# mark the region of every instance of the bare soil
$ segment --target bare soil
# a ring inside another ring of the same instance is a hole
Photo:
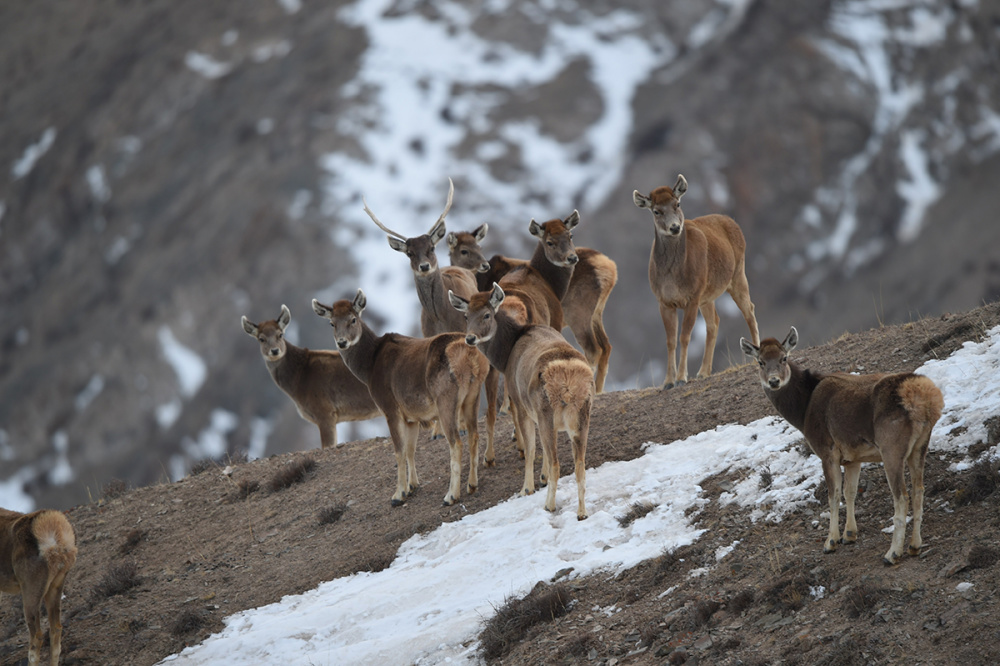
[[[872,527],[892,512],[885,481],[878,466],[866,466],[858,511],[861,533],[857,543],[823,556],[824,519],[814,526],[826,498],[778,524],[753,524],[741,509],[711,501],[692,518],[708,530],[697,543],[614,576],[607,574],[564,580],[570,599],[566,614],[530,628],[498,661],[505,664],[891,664],[1000,663],[1000,616],[994,591],[1000,582],[1000,497],[995,469],[985,466],[961,473],[948,471],[949,460],[933,454],[928,459],[923,552],[889,568],[880,563],[889,536]],[[225,616],[310,589],[330,579],[388,566],[403,540],[507,499],[520,489],[522,464],[510,442],[510,418],[500,418],[497,466],[480,470],[480,489],[451,508],[440,505],[448,483],[446,445],[422,435],[417,454],[423,486],[402,508],[389,507],[396,475],[391,446],[386,439],[352,442],[335,451],[309,450],[250,462],[222,461],[210,465],[180,481],[132,489],[108,483],[99,499],[66,512],[76,530],[80,554],[66,586],[63,664],[151,664],[221,629]],[[666,392],[653,389],[612,392],[597,397],[591,424],[588,466],[638,457],[645,441],[671,442],[725,423],[747,423],[774,412],[758,384],[755,367],[745,364]],[[905,371],[948,354],[1000,323],[1000,303],[970,311],[847,335],[826,344],[796,351],[805,366],[821,370]],[[4,596],[0,606],[0,664],[17,664],[27,656],[27,638],[18,597]],[[746,470],[705,480],[703,487],[711,499]],[[739,540],[741,545],[718,564],[715,549]],[[571,476],[571,456],[562,450],[562,476]],[[691,578],[690,570],[708,566],[707,574]],[[959,582],[974,583],[970,591],[957,592]],[[997,444],[999,427],[982,446]]]

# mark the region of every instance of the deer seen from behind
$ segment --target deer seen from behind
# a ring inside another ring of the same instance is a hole
[[[360,288],[352,301],[340,300],[328,307],[313,299],[313,311],[330,322],[336,344],[347,366],[368,388],[373,399],[385,416],[393,444],[397,465],[397,484],[391,502],[394,507],[400,505],[420,486],[415,464],[415,449],[420,426],[437,419],[448,442],[450,454],[450,486],[443,500],[445,505],[453,505],[460,497],[461,463],[463,444],[460,433],[462,426],[468,431],[470,464],[467,492],[472,493],[478,488],[478,410],[481,387],[489,370],[489,363],[483,355],[466,344],[463,333],[444,333],[428,338],[413,338],[394,333],[378,336],[360,317],[366,306],[366,298]]]
[[[838,543],[854,543],[857,538],[855,503],[861,467],[863,462],[882,462],[894,505],[892,543],[882,559],[889,565],[895,564],[902,555],[905,535],[908,496],[904,469],[909,468],[912,490],[912,532],[909,549],[911,555],[919,554],[922,544],[921,532],[924,486],[924,466],[932,429],[940,417],[944,404],[941,392],[929,378],[912,373],[855,375],[844,373],[815,373],[789,360],[788,355],[798,342],[798,332],[793,326],[783,342],[768,337],[758,346],[741,338],[741,349],[758,362],[760,381],[767,396],[781,416],[803,433],[811,449],[820,458],[828,492],[830,527],[823,549],[825,553],[835,552]],[[842,488],[846,506],[846,520],[843,540],[839,528],[839,505]],[[844,470],[842,487],[841,466]]]
[[[593,249],[573,246],[572,241],[572,230],[579,224],[580,216],[576,210],[565,219],[554,219],[539,225],[532,219],[528,231],[539,240],[531,262],[497,255],[488,260],[488,270],[482,270],[483,256],[479,247],[488,229],[486,224],[455,239],[458,251],[449,252],[452,264],[472,269],[477,267],[477,286],[480,291],[489,291],[495,281],[508,292],[517,285],[503,280],[511,271],[533,263],[543,276],[551,276],[549,283],[560,300],[563,316],[563,323],[571,329],[595,374],[596,393],[603,393],[612,346],[603,325],[603,312],[611,292],[617,282],[617,265],[609,257]],[[470,239],[475,241],[478,253],[472,251]],[[568,258],[574,254],[577,260],[570,263]]]
[[[29,633],[28,664],[34,666],[39,664],[44,634],[41,624],[41,603],[45,604],[49,626],[50,666],[57,666],[60,660],[62,635],[61,600],[66,577],[76,560],[77,550],[73,528],[60,511],[46,510],[25,514],[0,508],[0,593],[21,594],[24,617]]]
[[[244,331],[258,341],[265,365],[274,383],[293,401],[300,416],[319,428],[322,449],[338,447],[336,425],[341,422],[365,420],[379,416],[380,412],[364,384],[357,379],[344,363],[338,351],[312,350],[296,346],[287,341],[284,335],[292,317],[287,306],[282,305],[279,318],[255,324],[243,316],[241,321]]]
[[[594,389],[593,374],[584,356],[564,339],[559,332],[546,325],[524,325],[502,308],[505,298],[504,290],[496,283],[491,291],[478,293],[470,299],[464,299],[454,294],[450,294],[452,304],[467,316],[466,344],[479,346],[493,366],[504,373],[518,440],[525,447],[525,472],[521,495],[534,493],[535,430],[537,425],[543,453],[541,480],[549,485],[544,508],[554,512],[559,469],[557,446],[558,431],[566,431],[570,438],[573,452],[578,499],[577,516],[580,521],[588,516],[585,504],[585,459]]]
[[[745,238],[733,218],[713,213],[686,221],[680,202],[689,185],[683,175],[679,175],[673,188],[664,186],[654,189],[647,197],[634,190],[632,199],[637,207],[649,209],[653,215],[654,239],[649,262],[649,283],[658,303],[666,335],[668,355],[667,372],[662,388],[667,389],[688,381],[688,348],[699,308],[706,323],[706,339],[704,356],[697,377],[702,378],[711,375],[719,324],[715,301],[725,292],[729,293],[746,320],[754,345],[759,343],[758,329],[745,271]],[[680,337],[680,366],[677,365],[677,312],[683,310]]]

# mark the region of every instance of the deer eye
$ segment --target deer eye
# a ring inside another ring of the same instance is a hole
[[[783,364],[787,363],[787,356],[783,356],[780,361]]]
[[[283,339],[283,333],[281,332],[280,331],[277,335],[277,339],[279,340]]]
[[[764,367],[765,366],[765,362],[762,360],[758,360],[758,363],[760,367]]]
[[[263,336],[259,336],[258,338],[259,342],[263,343],[266,342],[266,338]]]
[[[357,323],[357,318],[356,317],[352,317],[351,322],[352,325]]]

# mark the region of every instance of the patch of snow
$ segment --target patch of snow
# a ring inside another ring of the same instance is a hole
[[[258,120],[255,126],[256,132],[260,135],[264,136],[269,134],[273,131],[275,124],[273,118],[266,117]]]
[[[75,399],[75,405],[78,412],[84,411],[103,390],[105,383],[103,377],[99,374],[94,374],[85,387],[77,395]]]
[[[107,181],[103,166],[99,165],[91,165],[86,172],[86,179],[92,196],[97,203],[105,203],[110,200],[112,193]]]
[[[189,69],[207,79],[212,80],[220,78],[230,73],[235,65],[231,63],[216,60],[210,56],[196,51],[189,51],[185,56],[185,64]]]
[[[25,484],[34,479],[35,475],[34,469],[29,465],[20,469],[16,474],[0,482],[0,506],[9,510],[27,513],[35,510],[35,501],[24,489]]]
[[[179,382],[181,395],[185,398],[191,398],[197,392],[206,379],[207,373],[207,367],[203,360],[193,351],[176,340],[170,328],[164,325],[159,329],[158,336],[162,353],[175,372]]]
[[[12,180],[18,180],[28,175],[42,156],[50,149],[54,142],[57,135],[57,130],[53,127],[49,127],[43,133],[38,142],[29,146],[24,152],[20,158],[13,163],[11,170]]]
[[[181,401],[175,398],[169,402],[158,406],[155,411],[155,417],[161,429],[166,430],[170,428],[178,419],[182,411],[183,407]]]
[[[10,443],[10,437],[6,430],[0,428],[0,460],[9,461],[16,458],[16,453]],[[1,503],[0,506],[6,506]]]
[[[30,335],[29,331],[26,327],[22,326],[17,329],[15,333],[15,343],[19,346],[23,346],[27,344],[30,339]]]
[[[918,236],[928,209],[941,197],[942,189],[929,173],[929,157],[921,147],[921,143],[926,137],[922,130],[906,130],[901,133],[900,156],[910,176],[909,180],[897,183],[896,190],[906,204],[897,233],[898,240],[905,243],[915,240]]]
[[[52,436],[52,442],[56,452],[56,458],[55,462],[50,464],[50,468],[48,471],[48,481],[53,485],[60,486],[65,485],[74,480],[75,474],[68,460],[69,439],[67,433],[63,430],[59,430]]]
[[[109,265],[115,265],[126,255],[131,248],[131,243],[125,236],[117,236],[112,242],[105,252],[104,255],[105,262]]]
[[[312,202],[313,197],[312,192],[307,189],[298,189],[286,211],[287,216],[292,220],[302,220],[308,207]]]
[[[301,0],[278,0],[278,3],[286,13],[290,15],[298,13],[302,9],[302,4]]]
[[[273,424],[269,419],[257,417],[251,420],[249,442],[247,454],[248,460],[253,460],[265,457],[267,441],[273,429]]]
[[[211,413],[209,425],[200,432],[196,441],[186,437],[182,442],[182,446],[190,459],[199,460],[205,459],[214,460],[221,458],[227,451],[227,440],[229,433],[237,428],[239,421],[237,416],[233,413],[217,407]]]
[[[220,41],[223,46],[232,46],[237,42],[239,34],[238,30],[234,29],[229,29],[224,32],[222,36]]]
[[[262,63],[274,58],[281,58],[286,56],[292,51],[292,44],[287,40],[279,40],[259,45],[252,50],[251,59],[256,63]]]

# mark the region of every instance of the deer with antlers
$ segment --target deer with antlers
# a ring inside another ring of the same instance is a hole
[[[61,600],[66,577],[75,562],[77,553],[74,531],[65,516],[60,511],[44,510],[26,514],[0,508],[0,593],[21,594],[24,616],[29,632],[28,665],[33,666],[40,664],[40,653],[44,635],[41,624],[41,603],[45,604],[49,624],[50,666],[57,666],[60,660],[62,632],[61,613]]]
[[[578,499],[577,516],[580,521],[588,517],[585,505],[585,458],[594,390],[593,374],[584,356],[564,339],[559,332],[546,325],[524,325],[502,308],[505,298],[504,290],[496,283],[491,291],[478,293],[469,300],[449,293],[452,305],[467,316],[466,344],[479,346],[493,367],[503,372],[508,389],[518,440],[525,446],[525,472],[521,495],[534,493],[535,427],[539,432],[543,455],[541,478],[548,486],[545,508],[554,512],[556,488],[559,475],[557,440],[559,430],[567,432],[572,443]]]
[[[409,259],[421,308],[421,329],[423,337],[430,337],[441,333],[465,331],[465,319],[449,305],[447,294],[451,291],[468,296],[477,291],[475,275],[469,269],[452,266],[439,268],[435,247],[446,235],[445,219],[453,203],[454,191],[453,181],[449,178],[449,190],[444,210],[426,234],[409,238],[385,226],[370,208],[363,196],[364,211],[379,228],[387,234],[387,239],[391,248],[406,255]],[[499,391],[499,373],[491,371],[484,384],[487,403],[486,415],[487,439],[485,462],[486,466],[492,466],[495,460],[494,433],[497,411],[497,398]]]
[[[793,326],[783,342],[770,337],[757,345],[741,338],[741,349],[759,364],[759,378],[767,396],[782,417],[803,433],[811,449],[820,458],[827,486],[830,515],[830,528],[822,550],[827,553],[835,552],[838,543],[852,543],[858,540],[854,506],[862,462],[882,462],[894,504],[892,542],[883,559],[886,564],[895,564],[902,555],[906,528],[907,498],[905,467],[909,468],[912,487],[912,531],[909,554],[918,555],[922,546],[923,478],[931,431],[940,417],[944,405],[942,393],[930,378],[912,373],[854,375],[845,373],[815,373],[789,360],[788,355],[798,343],[798,333]],[[846,506],[845,533],[841,540],[839,525],[839,505],[842,487],[841,467],[843,467],[843,494]]]
[[[243,316],[241,322],[244,331],[258,341],[265,365],[274,383],[293,401],[300,416],[319,428],[322,449],[338,447],[336,425],[341,422],[365,420],[379,416],[380,412],[370,395],[366,386],[347,368],[338,352],[329,350],[312,350],[294,345],[285,339],[285,330],[292,319],[288,306],[282,305],[279,318],[255,324]]]
[[[568,272],[565,266],[554,266],[562,277],[549,285],[564,292],[559,297],[565,323],[574,334],[595,374],[596,393],[603,393],[612,346],[603,324],[603,312],[611,292],[617,282],[617,267],[614,261],[598,251],[583,247],[573,247],[572,253],[577,257]],[[473,232],[461,232],[455,235],[454,245],[450,242],[449,254],[452,265],[476,270],[477,287],[481,291],[489,291],[494,282],[500,283],[509,292],[514,285],[502,282],[503,278],[515,269],[531,262],[497,255],[486,261],[480,246],[489,228],[485,223]],[[555,249],[569,255],[562,245],[565,238],[572,239],[572,230],[580,221],[579,213],[575,211],[564,220],[554,219],[540,225],[533,220],[528,231],[539,239],[534,255]],[[542,273],[553,270],[554,261],[548,260],[549,266],[536,260],[536,268],[540,266]],[[566,273],[570,279],[564,284]]]
[[[330,322],[336,344],[347,367],[367,386],[374,401],[385,416],[393,443],[397,464],[397,486],[391,502],[394,507],[399,505],[420,486],[415,464],[415,448],[420,425],[438,420],[448,441],[450,453],[450,485],[443,502],[450,506],[460,498],[461,463],[463,444],[459,429],[464,425],[469,437],[470,466],[466,491],[471,494],[478,488],[478,410],[481,387],[489,370],[489,364],[483,354],[465,344],[463,333],[444,333],[428,338],[413,338],[394,333],[378,336],[360,317],[366,306],[366,297],[360,288],[353,301],[341,300],[328,307],[313,299],[313,311]]]
[[[702,378],[711,375],[719,324],[715,301],[725,292],[729,292],[747,322],[754,345],[759,343],[759,335],[745,271],[745,239],[734,219],[724,215],[714,214],[686,220],[680,205],[681,198],[689,187],[683,175],[679,175],[673,188],[660,186],[646,196],[634,190],[632,199],[637,207],[649,209],[653,213],[654,237],[649,264],[649,283],[658,303],[666,335],[668,354],[667,372],[662,388],[667,389],[687,382],[688,347],[699,308],[706,323],[706,341],[704,355],[697,377]],[[680,338],[680,369],[677,365],[677,309],[684,310]]]

